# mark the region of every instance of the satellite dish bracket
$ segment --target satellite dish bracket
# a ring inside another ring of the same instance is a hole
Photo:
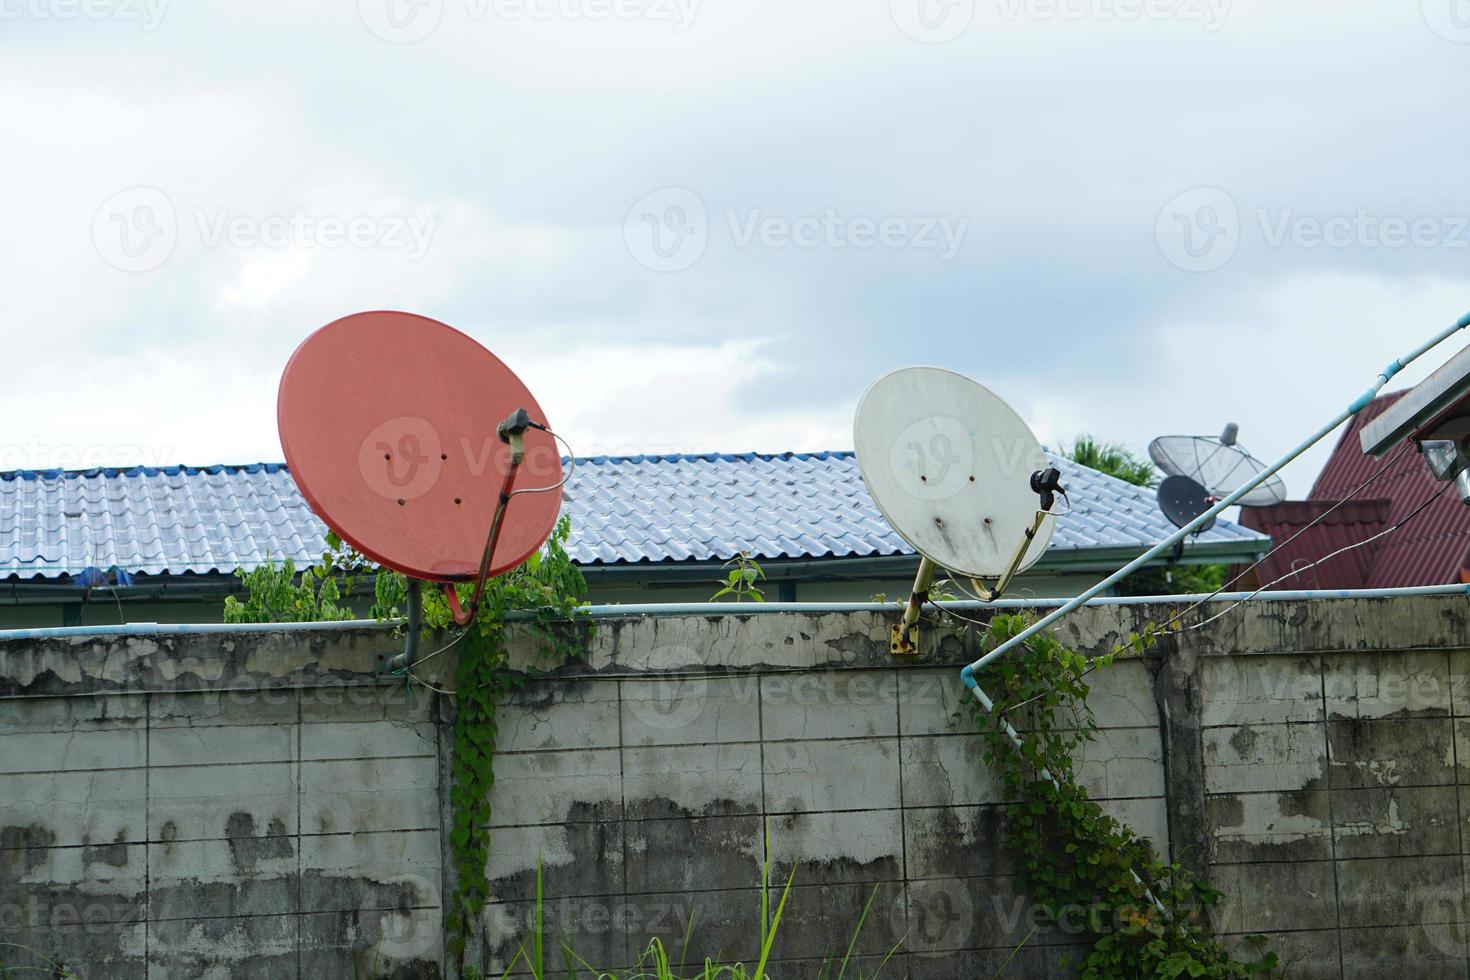
[[[978,579],[972,580],[979,591],[987,596],[985,601],[994,602],[1003,597],[1021,568],[1046,519],[1055,516],[1052,512],[1059,496],[1068,499],[1059,470],[1051,467],[1033,473],[1030,481],[1031,489],[1039,495],[1041,505],[1031,526],[1026,530],[1010,565],[994,587],[985,587]],[[920,652],[919,619],[922,606],[928,600],[930,588],[938,568],[937,563],[926,557],[922,557],[910,598],[905,605],[902,620],[891,630],[890,653],[896,656],[918,656]]]
[[[408,577],[406,588],[406,634],[403,652],[389,659],[386,654],[378,654],[378,674],[402,677],[417,663],[422,619],[422,581]]]
[[[891,628],[890,653],[895,656],[918,656],[920,652],[920,640],[918,622],[922,605],[928,601],[930,588],[939,566],[931,559],[922,556],[910,597],[905,606],[901,622]]]
[[[511,488],[518,468],[525,458],[524,433],[528,428],[548,430],[531,420],[525,409],[519,408],[497,427],[497,436],[510,447],[510,465],[502,487],[476,581],[476,587],[468,611],[462,609],[454,583],[443,584],[446,601],[456,624],[464,627],[472,623],[478,611],[497,539],[504,520],[506,508],[513,493]],[[422,612],[422,582],[410,576],[407,582],[407,632],[404,651],[387,663],[387,673],[402,674],[416,663]]]
[[[1055,492],[1048,491],[1043,496],[1043,501],[1050,500],[1049,504],[1038,511],[1033,525],[1026,530],[1022,541],[1009,567],[994,588],[990,590],[988,599],[993,602],[999,600],[1008,590],[1030,550],[1046,518],[1051,515],[1050,510],[1055,504]]]
[[[1011,563],[994,588],[988,589],[988,601],[994,602],[1003,597],[1019,572],[1047,517],[1052,516],[1065,516],[1070,513],[1070,499],[1065,488],[1061,484],[1061,473],[1054,466],[1034,473],[1030,480],[1031,489],[1040,497],[1040,506],[1032,526],[1025,531],[1023,539]],[[1053,509],[1056,505],[1058,496],[1068,500],[1068,510],[1060,515],[1053,514]]]
[[[514,494],[512,488],[519,468],[525,457],[524,434],[529,427],[545,431],[545,427],[532,421],[524,408],[519,408],[498,425],[497,435],[510,449],[510,460],[502,486],[476,579],[475,588],[467,611],[461,607],[456,587],[453,583],[444,583],[445,596],[455,623],[462,627],[471,624],[478,612],[494,551],[510,500]]]

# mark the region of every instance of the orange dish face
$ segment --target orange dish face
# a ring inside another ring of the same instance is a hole
[[[308,337],[294,353],[283,374],[278,395],[278,430],[290,472],[312,510],[340,537],[370,559],[411,577],[441,583],[475,578],[510,462],[510,448],[498,438],[497,426],[519,407],[544,426],[548,420],[526,387],[507,366],[472,338],[438,321],[406,312],[358,313],[329,323]],[[562,494],[560,490],[515,496],[510,500],[488,574],[495,576],[517,567],[545,543],[560,513]],[[532,428],[525,433],[526,456],[516,473],[514,488],[549,487],[561,481],[562,465],[555,438]]]

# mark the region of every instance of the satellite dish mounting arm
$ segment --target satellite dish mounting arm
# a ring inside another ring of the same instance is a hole
[[[922,555],[911,594],[905,605],[901,622],[892,631],[890,651],[893,655],[916,656],[919,652],[917,626],[922,606],[928,600],[929,592],[938,569],[937,563]]]
[[[545,429],[531,420],[525,408],[519,408],[498,425],[497,436],[510,447],[510,459],[477,574],[475,588],[467,610],[462,608],[454,583],[446,583],[444,587],[446,599],[455,623],[463,627],[472,623],[481,603],[494,551],[503,523],[517,473],[525,457],[524,434],[528,428]]]
[[[1034,473],[1030,479],[1031,490],[1038,494],[1040,505],[1032,525],[1025,532],[1011,563],[994,588],[989,591],[989,601],[996,601],[1003,597],[1016,577],[1047,517],[1052,515],[1058,496],[1067,497],[1066,489],[1061,485],[1061,473],[1054,466]]]
[[[996,601],[1004,595],[1022,566],[1046,519],[1052,515],[1058,496],[1067,497],[1066,489],[1061,485],[1061,472],[1052,466],[1032,474],[1030,481],[1031,489],[1038,494],[1040,504],[1033,524],[1027,529],[1007,570],[994,588],[981,589],[988,592],[988,601]],[[901,622],[893,631],[890,647],[892,655],[914,656],[919,653],[917,626],[922,606],[927,600],[938,566],[929,557],[922,557],[910,598],[905,605]]]

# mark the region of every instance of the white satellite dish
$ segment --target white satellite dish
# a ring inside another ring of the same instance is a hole
[[[1150,457],[1166,475],[1187,477],[1205,487],[1211,495],[1222,499],[1234,493],[1267,469],[1267,465],[1249,454],[1238,442],[1238,427],[1231,423],[1220,437],[1194,436],[1166,436],[1155,439],[1149,448]],[[1244,507],[1267,507],[1287,500],[1287,488],[1280,478],[1274,476],[1238,501]]]
[[[878,507],[895,531],[920,554],[952,573],[973,579],[997,581],[1031,567],[1048,550],[1056,519],[1046,516],[1028,544],[1028,535],[1038,522],[1038,490],[1032,487],[1032,475],[1051,466],[1041,446],[1021,417],[1003,400],[979,384],[950,370],[913,366],[881,377],[863,396],[857,411],[853,436],[862,479]]]

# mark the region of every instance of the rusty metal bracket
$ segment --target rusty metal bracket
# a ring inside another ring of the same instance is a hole
[[[898,657],[916,657],[920,655],[920,628],[917,621],[909,625],[902,623],[892,626],[890,632],[890,655]]]

